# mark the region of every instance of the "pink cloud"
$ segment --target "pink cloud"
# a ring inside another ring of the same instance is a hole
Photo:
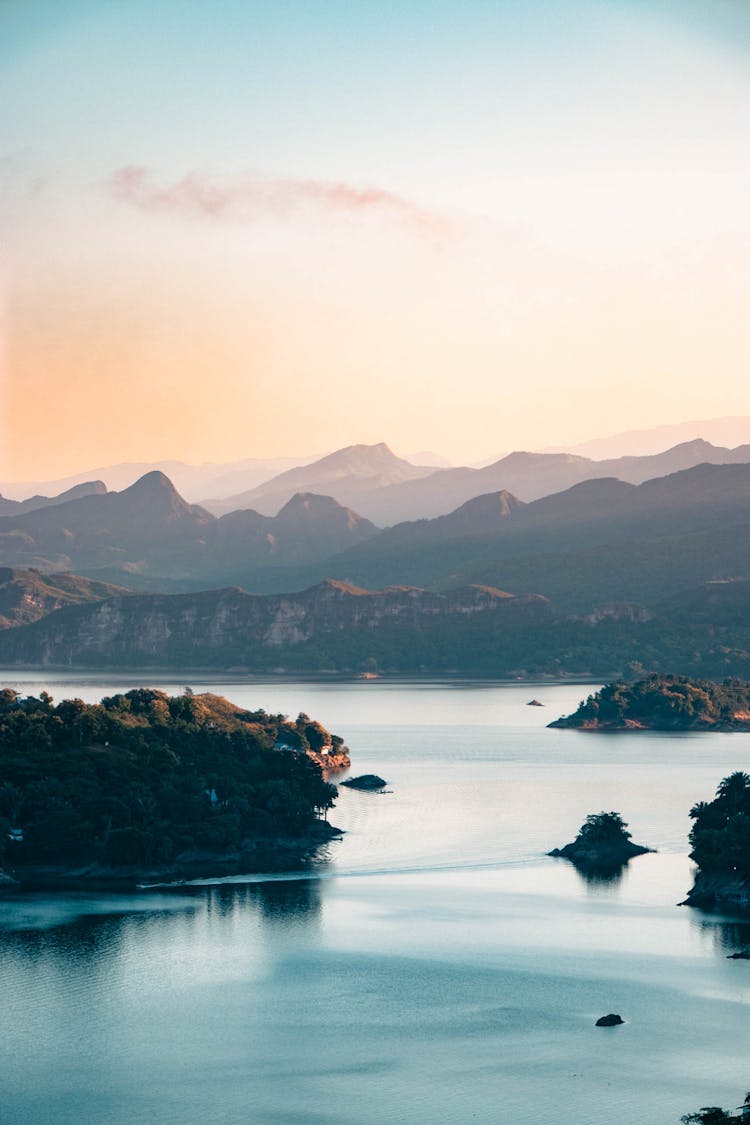
[[[321,211],[344,217],[371,216],[393,220],[425,236],[445,236],[455,225],[446,217],[425,209],[408,199],[378,187],[356,187],[346,183],[251,176],[230,184],[221,184],[193,171],[169,186],[159,186],[148,169],[140,166],[124,166],[114,171],[105,184],[107,192],[116,200],[144,211],[181,213],[209,218],[249,221],[269,215],[283,218]]]

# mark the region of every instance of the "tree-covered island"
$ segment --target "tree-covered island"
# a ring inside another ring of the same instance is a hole
[[[690,855],[697,867],[694,883],[685,904],[710,908],[723,905],[745,909],[750,908],[750,775],[737,770],[720,782],[713,800],[699,802],[689,811],[693,824],[689,834],[691,849]]]
[[[619,813],[612,811],[588,815],[574,841],[561,848],[556,848],[549,852],[549,856],[566,858],[582,869],[606,871],[613,871],[624,866],[630,858],[648,853],[653,849],[633,843],[625,822]]]
[[[653,674],[634,683],[620,681],[608,684],[582,702],[574,713],[550,723],[550,727],[606,731],[651,729],[664,731],[679,730],[750,730],[750,684],[737,679],[726,679],[722,683],[679,676]]]
[[[338,832],[324,819],[336,796],[336,787],[325,780],[321,764],[349,764],[342,740],[302,713],[294,722],[284,716],[244,710],[213,694],[170,696],[156,689],[140,688],[87,704],[77,698],[55,704],[49,695],[21,698],[13,689],[0,690],[0,868],[6,883],[55,885],[66,881],[98,880],[103,883],[293,868]]]

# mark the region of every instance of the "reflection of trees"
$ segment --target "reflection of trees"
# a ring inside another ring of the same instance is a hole
[[[246,884],[224,883],[202,888],[194,888],[194,892],[204,896],[206,914],[227,917],[243,912],[257,912],[264,920],[285,921],[317,917],[321,908],[321,892],[320,879],[274,879],[266,881]]]
[[[270,881],[253,885],[253,890],[257,904],[264,919],[272,923],[296,920],[310,920],[317,919],[321,910],[321,882],[316,879]]]
[[[699,929],[701,936],[709,939],[718,953],[728,956],[734,953],[750,949],[750,918],[746,920],[739,919],[727,920],[720,916],[708,914],[702,914],[695,916],[691,913],[691,919],[694,925]]]
[[[615,888],[621,882],[628,869],[628,861],[594,862],[568,859],[585,885],[591,889]]]

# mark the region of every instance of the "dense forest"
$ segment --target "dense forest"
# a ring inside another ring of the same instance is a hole
[[[340,748],[342,740],[302,713],[295,721],[261,711],[244,711],[219,696],[186,694],[172,698],[160,691],[142,688],[87,704],[77,698],[54,704],[49,694],[22,699],[13,689],[0,690],[0,865],[17,872],[45,865],[73,867],[92,863],[111,868],[129,866],[159,869],[201,856],[235,854],[239,863],[275,865],[284,842],[325,838],[318,819],[332,804],[337,792],[306,752]]]
[[[750,684],[737,679],[726,679],[720,683],[681,676],[653,674],[634,683],[620,681],[608,684],[581,703],[575,713],[551,723],[552,727],[610,730],[640,729],[671,730],[703,729],[712,730],[750,729]]]

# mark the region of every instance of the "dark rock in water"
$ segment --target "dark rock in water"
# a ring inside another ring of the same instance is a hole
[[[625,1022],[619,1014],[610,1013],[610,1014],[600,1017],[596,1022],[595,1026],[600,1027],[610,1027],[620,1025]]]
[[[342,781],[340,784],[350,788],[368,791],[373,791],[381,789],[387,784],[385,780],[376,775],[370,774],[360,775],[360,776]]]
[[[750,960],[750,950],[745,950],[728,955],[727,959],[733,959]]]
[[[527,706],[536,707],[542,707],[545,705],[536,699],[532,699],[531,701],[528,701]]]

